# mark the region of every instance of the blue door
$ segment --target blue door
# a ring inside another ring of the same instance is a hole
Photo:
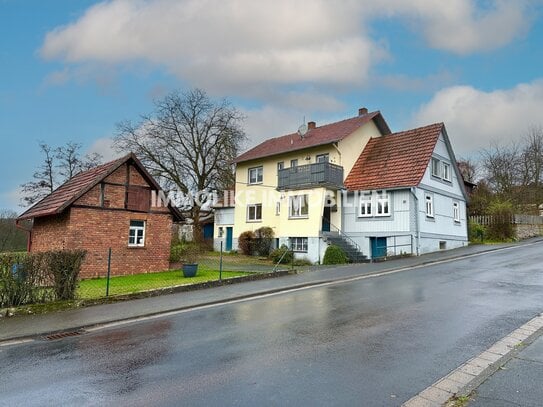
[[[371,253],[372,259],[384,257],[386,257],[387,249],[387,238],[385,237],[372,237],[370,238],[371,246]]]
[[[225,251],[230,251],[232,250],[233,234],[233,228],[231,227],[226,227],[226,238]]]

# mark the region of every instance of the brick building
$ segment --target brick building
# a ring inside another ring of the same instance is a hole
[[[78,174],[19,216],[18,221],[32,220],[32,227],[29,233],[29,251],[34,252],[63,249],[85,249],[87,253],[81,272],[81,278],[104,276],[107,272],[108,249],[112,247],[111,275],[121,275],[168,270],[172,228],[172,223],[182,220],[182,216],[177,209],[171,206],[154,206],[152,191],[159,191],[160,187],[133,153],[121,158]]]

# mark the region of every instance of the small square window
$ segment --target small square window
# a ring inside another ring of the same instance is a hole
[[[145,221],[135,220],[130,221],[128,245],[134,247],[143,247],[145,239]]]
[[[253,204],[247,206],[247,221],[252,222],[261,221],[262,219],[262,204]]]
[[[284,162],[282,161],[283,162],[278,162],[277,165],[277,170],[279,171],[283,169],[284,169]]]
[[[296,159],[294,159],[290,161],[290,167],[297,167],[298,165],[298,160]]]
[[[292,237],[291,239],[290,237],[291,243],[291,247],[294,252],[300,252],[307,253],[308,249],[308,238],[306,237]]]

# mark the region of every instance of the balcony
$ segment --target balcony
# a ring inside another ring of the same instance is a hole
[[[343,186],[343,167],[326,162],[317,163],[287,168],[278,171],[278,190],[283,190],[304,189],[320,187],[331,189],[341,189]]]

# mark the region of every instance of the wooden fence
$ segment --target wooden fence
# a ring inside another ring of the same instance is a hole
[[[519,214],[515,214],[510,217],[510,223],[517,225],[543,225],[543,216],[529,215]],[[488,215],[482,216],[470,216],[469,218],[470,222],[480,224],[486,226],[495,223],[495,217]]]

